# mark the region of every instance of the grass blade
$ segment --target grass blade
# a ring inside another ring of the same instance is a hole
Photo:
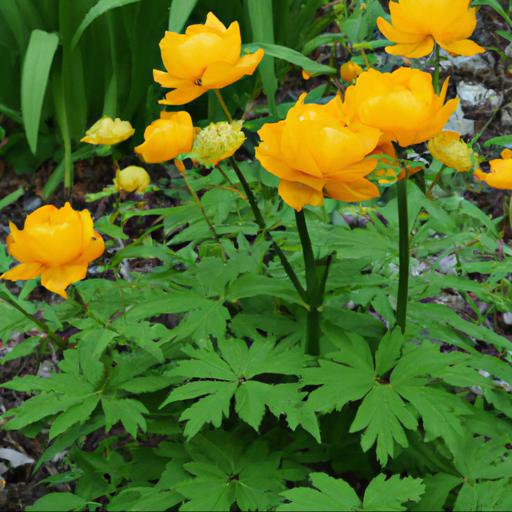
[[[21,81],[21,107],[24,127],[29,145],[32,153],[36,154],[39,127],[43,102],[48,83],[50,70],[59,41],[58,35],[37,29],[32,31],[23,66]]]
[[[168,27],[169,31],[177,32],[180,33],[187,22],[189,17],[197,3],[197,0],[171,0],[170,8],[169,21]]]
[[[260,41],[266,43],[274,43],[273,12],[272,0],[247,0],[248,13],[254,40]],[[277,82],[273,57],[266,55],[258,68],[262,78],[263,87],[269,106],[270,112],[274,118],[278,118],[275,96],[277,89]]]
[[[6,196],[0,200],[0,210],[15,202],[18,199],[24,194],[24,190],[23,187],[19,187],[19,188]]]
[[[89,25],[97,18],[112,9],[120,7],[140,1],[141,0],[99,0],[97,4],[96,4],[89,10],[77,29],[71,42],[71,50],[75,47],[79,41],[82,35]]]

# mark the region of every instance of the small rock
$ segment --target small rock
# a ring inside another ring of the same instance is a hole
[[[456,110],[449,119],[445,129],[455,131],[461,134],[461,136],[473,135],[475,132],[475,121],[465,118],[460,102]]]
[[[502,96],[492,89],[488,89],[483,84],[470,83],[462,81],[457,84],[457,93],[461,103],[462,108],[465,113],[478,111],[481,112],[489,112],[498,108],[502,101]]]
[[[445,59],[440,62],[441,69],[447,73],[453,73],[455,72],[472,76],[480,75],[490,71],[493,66],[494,65],[481,55],[453,57],[447,53],[444,54]]]
[[[511,128],[512,126],[512,102],[504,106],[501,110],[501,124],[503,128]]]
[[[0,448],[0,459],[8,461],[11,467],[15,468],[26,464],[30,464],[34,463],[34,459],[16,450],[9,448]]]
[[[30,212],[34,211],[36,209],[42,205],[42,201],[39,197],[35,196],[31,197],[28,197],[23,200],[23,207],[25,211]]]
[[[456,275],[457,273],[456,269],[457,263],[457,257],[453,254],[445,257],[441,259],[439,263],[439,267],[440,271],[444,274],[451,275]]]
[[[508,312],[503,314],[503,320],[506,325],[512,325],[512,313]]]

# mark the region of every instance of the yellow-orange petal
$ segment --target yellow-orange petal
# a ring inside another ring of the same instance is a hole
[[[466,56],[472,56],[486,51],[485,49],[473,41],[469,39],[460,40],[448,43],[442,41],[438,41],[439,45],[444,49],[450,53],[457,55]]]
[[[98,232],[94,231],[88,242],[85,245],[83,250],[81,254],[76,261],[77,264],[87,264],[93,261],[98,258],[103,254],[105,249],[105,245],[104,241],[102,237]]]
[[[278,191],[283,201],[297,211],[301,211],[306,205],[317,206],[321,206],[323,203],[323,194],[322,192],[301,183],[294,182],[280,179]]]
[[[419,42],[413,43],[409,43],[397,44],[393,46],[388,46],[384,49],[388,54],[410,58],[420,58],[430,54],[434,48],[434,40],[431,36],[427,36]]]
[[[424,38],[424,34],[422,34],[415,32],[405,32],[396,28],[382,17],[377,18],[377,25],[381,33],[389,40],[396,43],[416,43],[420,41]]]
[[[346,202],[358,202],[367,200],[378,197],[380,194],[378,187],[373,183],[364,178],[350,183],[334,181],[328,182],[325,187],[328,194],[331,198]]]
[[[160,104],[169,105],[182,105],[190,102],[196,99],[209,90],[203,86],[199,86],[192,83],[190,83],[186,86],[183,86],[167,93],[164,100],[159,101]]]
[[[208,89],[219,89],[227,86],[237,81],[246,75],[252,75],[264,56],[264,50],[258,49],[254,53],[246,55],[240,58],[234,65],[226,62],[214,62],[207,67],[201,79],[202,85]]]
[[[42,265],[36,262],[34,263],[22,263],[17,265],[1,275],[0,278],[3,279],[13,281],[24,280],[28,280],[36,278],[41,274]]]
[[[87,264],[70,264],[65,266],[55,267],[43,267],[41,274],[41,284],[50,291],[57,294],[66,299],[67,295],[66,288],[71,284],[85,278],[87,271]]]

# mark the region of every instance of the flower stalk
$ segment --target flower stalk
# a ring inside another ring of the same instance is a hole
[[[295,213],[296,223],[303,251],[303,255],[305,267],[308,302],[309,308],[307,318],[307,328],[305,352],[310,355],[314,356],[319,355],[320,322],[320,312],[319,308],[322,302],[322,290],[323,284],[319,281],[312,247],[303,210]]]
[[[434,68],[433,85],[435,93],[438,94],[440,93],[440,54],[439,45],[435,43],[434,56]]]
[[[230,159],[233,168],[240,182],[249,201],[256,222],[267,240],[271,243],[272,247],[278,256],[284,269],[299,295],[304,302],[308,303],[308,296],[300,282],[296,274],[279,245],[277,244],[268,230],[264,219],[259,208],[255,197],[251,189],[249,184],[245,178],[234,158]]]
[[[399,233],[399,277],[396,316],[396,322],[402,332],[405,332],[406,326],[408,294],[410,255],[407,194],[407,177],[397,181],[397,199],[398,211]]]

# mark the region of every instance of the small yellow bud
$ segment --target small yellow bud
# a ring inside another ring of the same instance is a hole
[[[242,130],[243,121],[233,121],[232,123],[224,122],[212,123],[207,127],[199,131],[194,141],[190,157],[196,162],[206,167],[214,167],[221,161],[233,155],[240,146],[242,145],[246,138]]]
[[[457,132],[451,131],[443,131],[428,141],[427,145],[430,152],[434,157],[448,167],[460,172],[468,172],[476,163],[476,156],[471,148],[462,140]]]
[[[114,179],[114,185],[118,191],[132,192],[143,193],[148,187],[150,183],[150,176],[144,168],[132,165],[116,172],[116,176]]]
[[[356,62],[348,61],[341,66],[340,71],[340,75],[343,80],[347,82],[351,82],[361,74],[363,70]]]
[[[129,121],[123,121],[118,118],[113,119],[109,117],[104,117],[99,120],[91,127],[86,131],[86,135],[81,140],[81,142],[97,145],[113,145],[121,142],[131,137],[135,131]]]
[[[305,80],[309,80],[311,77],[311,73],[310,75],[307,71],[303,70],[302,71],[302,78]]]

